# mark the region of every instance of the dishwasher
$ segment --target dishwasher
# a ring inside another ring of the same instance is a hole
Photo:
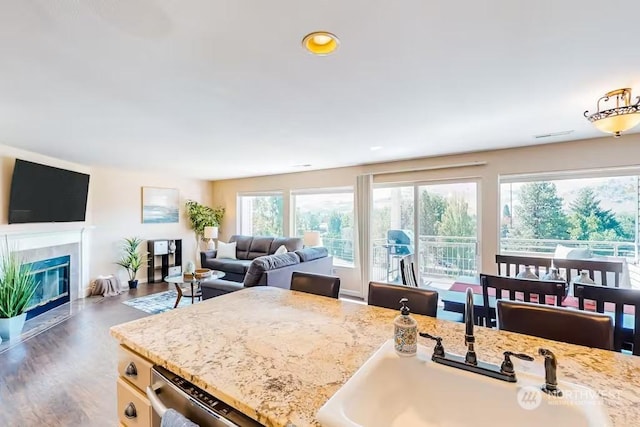
[[[160,427],[162,416],[168,408],[174,409],[194,423],[202,427],[265,427],[249,417],[183,378],[157,365],[152,368],[152,385],[146,388],[146,393],[151,403],[153,412],[152,417],[152,427]]]

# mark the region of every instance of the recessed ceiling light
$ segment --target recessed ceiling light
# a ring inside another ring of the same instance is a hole
[[[374,146],[370,147],[370,150],[373,151],[377,151],[382,149],[384,147],[380,146]]]
[[[324,56],[333,53],[337,48],[339,44],[338,38],[333,34],[323,31],[317,31],[309,34],[304,37],[302,43],[303,47],[311,53],[317,55]]]

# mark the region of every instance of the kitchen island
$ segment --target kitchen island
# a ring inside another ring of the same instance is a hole
[[[183,377],[266,426],[316,426],[315,413],[393,333],[393,321],[396,311],[271,287],[254,287],[211,299],[196,305],[137,320],[111,328],[111,334],[123,345],[147,359]],[[504,350],[536,355],[539,347],[550,348],[558,358],[558,379],[585,385],[600,392],[615,426],[631,426],[640,423],[640,357],[567,344],[511,333],[475,327],[476,349],[479,360],[500,364]],[[416,315],[420,330],[441,336],[447,351],[464,354],[464,325]],[[541,358],[537,357],[535,362],[518,363],[517,369],[542,375],[544,371]],[[430,347],[432,342],[422,342]]]

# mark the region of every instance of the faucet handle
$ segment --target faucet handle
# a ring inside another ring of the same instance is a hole
[[[533,357],[523,353],[515,353],[508,351],[503,352],[504,358],[500,368],[502,373],[511,374],[515,374],[513,363],[510,357],[515,357],[522,360],[529,361],[533,361],[534,359]]]
[[[431,339],[436,341],[436,344],[434,348],[433,357],[444,357],[445,355],[445,351],[441,341],[442,341],[442,337],[434,336],[428,333],[424,332],[420,332],[419,335],[422,337]]]

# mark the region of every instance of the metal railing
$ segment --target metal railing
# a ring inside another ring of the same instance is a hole
[[[477,237],[443,236],[420,235],[418,250],[420,276],[445,277],[471,276],[478,274],[477,257]],[[589,247],[594,256],[608,256],[625,257],[629,261],[635,261],[638,248],[634,242],[607,241],[588,241],[545,239],[500,238],[500,249],[502,253],[512,253],[533,256],[552,256],[558,244],[569,247]],[[394,254],[394,245],[389,245],[386,239],[373,239],[372,244],[372,259],[371,280],[379,281],[400,282],[399,260],[402,256]],[[354,241],[347,239],[340,239],[323,237],[323,244],[339,265],[354,266]],[[409,252],[414,253],[414,247]]]
[[[453,277],[464,275],[477,275],[476,249],[478,240],[474,237],[432,236],[421,235],[419,239],[418,253],[419,258],[420,276]],[[392,282],[400,282],[399,261],[402,255],[396,255],[398,245],[388,244],[387,239],[374,239],[373,244],[373,251],[372,280]],[[413,254],[413,247],[409,250]]]
[[[418,245],[418,257],[420,272],[420,276],[445,277],[471,276],[478,274],[477,257],[477,239],[473,237],[420,235]],[[568,247],[588,247],[594,256],[606,256],[625,257],[629,261],[635,261],[638,248],[635,242],[605,241],[587,241],[543,239],[502,238],[500,248],[502,253],[513,253],[531,256],[552,256],[559,244]],[[373,239],[373,251],[372,280],[395,282],[400,282],[399,265],[399,255],[394,255],[393,245],[388,244],[387,239]],[[410,252],[415,253],[412,246]]]
[[[594,256],[609,256],[624,257],[630,260],[635,260],[637,252],[637,245],[633,242],[609,241],[587,241],[569,240],[545,239],[501,238],[500,243],[501,253],[516,253],[526,255],[536,255],[547,254],[551,255],[555,252],[557,245],[562,245],[568,247],[585,248],[589,248]]]
[[[334,256],[334,264],[353,266],[354,262],[354,244],[353,240],[322,237],[322,244],[328,249],[329,255]]]

